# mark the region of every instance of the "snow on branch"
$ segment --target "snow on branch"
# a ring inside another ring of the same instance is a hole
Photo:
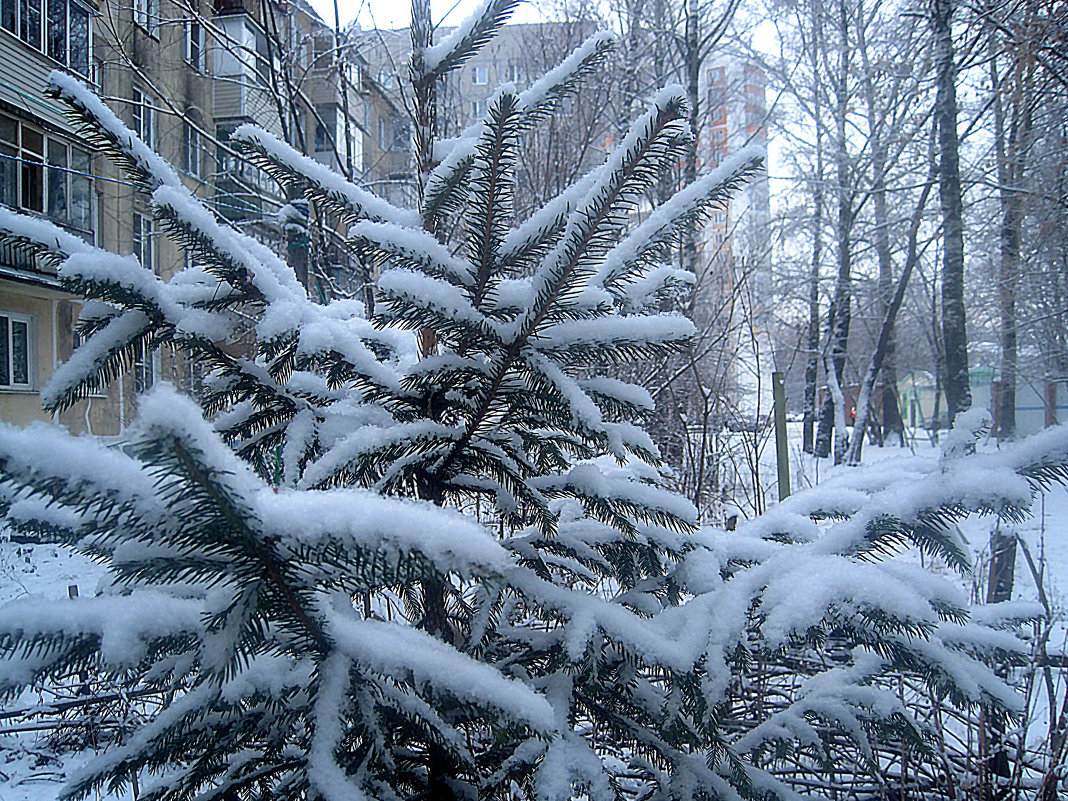
[[[130,175],[146,190],[152,191],[160,186],[183,187],[181,179],[173,168],[124,124],[112,110],[90,89],[74,76],[56,69],[49,76],[48,90],[51,94],[67,103],[87,142],[93,146],[106,152],[124,167]]]
[[[285,187],[299,191],[310,199],[323,201],[333,210],[349,222],[362,219],[412,228],[420,227],[420,216],[413,211],[399,208],[345,179],[337,173],[316,161],[301,154],[273,135],[254,125],[245,124],[238,127],[231,136],[231,141],[238,150]]]
[[[679,191],[664,203],[656,207],[648,217],[608,252],[601,266],[596,281],[607,287],[612,287],[619,282],[637,277],[650,260],[660,258],[682,228],[693,226],[714,209],[725,209],[730,196],[757,172],[765,159],[762,148],[749,147],[731,156],[715,169]]]
[[[514,127],[517,135],[554,110],[564,98],[576,92],[584,80],[601,65],[615,44],[614,33],[599,31],[590,36],[562,62],[520,93],[515,104],[522,120]],[[423,206],[424,212],[429,216],[436,219],[459,206],[467,194],[466,180],[475,157],[478,144],[485,134],[487,117],[472,123],[456,138],[435,142],[435,159],[437,163],[428,176]],[[489,102],[488,107],[504,92],[514,92],[513,85],[505,84],[499,87]]]
[[[413,64],[417,69],[421,67],[421,73],[415,76],[417,80],[429,75],[440,77],[460,67],[490,41],[511,15],[520,0],[483,0],[479,7],[465,19],[439,43],[426,48],[420,53],[413,54]]]

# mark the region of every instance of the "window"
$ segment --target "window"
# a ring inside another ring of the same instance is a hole
[[[31,367],[32,363],[32,348],[31,344],[32,318],[22,315],[0,312],[0,388],[15,389],[32,389]]]
[[[159,0],[134,0],[133,7],[135,23],[144,29],[150,34],[155,36],[158,35],[159,19],[160,19],[159,8]]]
[[[12,207],[18,206],[19,128],[17,121],[4,117],[0,117],[0,203]]]
[[[153,222],[151,218],[144,215],[135,213],[133,231],[133,246],[134,254],[144,268],[156,271],[156,266],[153,227]]]
[[[314,58],[313,65],[314,69],[327,69],[332,65],[334,58],[334,46],[333,37],[327,33],[320,32],[314,36],[313,43]]]
[[[386,70],[380,70],[378,74],[377,81],[381,87],[388,89],[392,87],[392,74]]]
[[[388,150],[392,139],[390,129],[389,119],[384,116],[379,116],[379,145],[382,150]]]
[[[155,148],[155,110],[149,97],[135,87],[133,91],[132,106],[132,119],[134,132],[151,148]]]
[[[488,85],[488,66],[484,65],[475,65],[472,69],[472,81],[473,85]]]
[[[67,0],[47,0],[47,28],[46,32],[47,48],[47,54],[51,57],[62,62],[66,60],[67,35]]]
[[[70,193],[69,214],[71,223],[74,227],[86,231],[92,230],[92,185],[90,156],[88,152],[72,146],[71,151]]]
[[[714,164],[718,164],[725,158],[727,151],[727,132],[725,127],[721,126],[713,126],[710,131],[710,161]]]
[[[42,17],[41,0],[19,0],[19,12],[20,18],[19,37],[33,48],[40,49],[42,43],[41,30]]]
[[[726,124],[727,110],[727,92],[725,67],[718,67],[708,71],[709,96],[708,105],[712,124]]]
[[[21,129],[22,138],[21,167],[21,206],[31,211],[44,212],[44,186],[43,175],[44,137],[41,133],[23,125]]]
[[[47,176],[47,215],[54,219],[66,219],[68,215],[68,199],[67,187],[69,174],[68,149],[64,143],[50,138],[47,142],[48,171]]]
[[[202,179],[201,166],[201,157],[202,149],[200,132],[186,122],[185,127],[185,140],[184,144],[185,160],[185,166],[188,173],[193,177],[198,179]]]
[[[88,152],[55,138],[45,136],[42,132],[11,118],[0,116],[0,203],[44,214],[60,224],[69,225],[87,232],[92,230],[92,182],[90,158]]]
[[[0,0],[0,26],[21,39],[27,44],[85,77],[89,77],[89,11],[72,0]]]
[[[255,79],[258,86],[266,87],[270,85],[270,70],[273,59],[267,36],[259,28],[255,28],[251,31],[255,44],[256,74]]]
[[[71,69],[85,77],[90,78],[90,16],[88,10],[74,3],[70,3],[68,8],[69,16],[69,50],[68,63]]]
[[[390,142],[390,149],[402,151],[408,149],[409,143],[409,131],[404,117],[394,116],[391,121],[391,130],[392,136]]]
[[[317,120],[316,125],[314,146],[317,153],[327,152],[331,150],[331,145],[329,132],[326,126],[322,122]]]
[[[511,83],[519,84],[526,82],[526,71],[523,65],[516,63],[509,64],[508,79]]]
[[[186,31],[186,59],[193,69],[199,72],[203,72],[205,68],[204,61],[204,30],[199,21],[188,21]]]
[[[133,365],[134,387],[135,392],[141,393],[151,388],[154,382],[154,372],[153,353],[142,344],[138,344],[135,350]]]
[[[470,107],[472,117],[481,118],[486,112],[486,100],[477,100],[475,101],[471,101]]]

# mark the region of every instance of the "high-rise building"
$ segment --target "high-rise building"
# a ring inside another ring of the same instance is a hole
[[[716,62],[704,70],[702,96],[705,100],[704,129],[700,132],[699,169],[717,167],[728,154],[752,145],[767,148],[766,76],[758,66],[734,60]],[[757,177],[733,197],[728,209],[714,213],[701,238],[703,261],[710,273],[708,284],[727,292],[738,279],[740,271],[744,271],[754,290],[751,294],[757,301],[767,296],[770,256],[768,249],[767,228],[770,218],[770,204],[767,175]]]

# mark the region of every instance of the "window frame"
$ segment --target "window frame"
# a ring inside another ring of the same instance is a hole
[[[132,245],[134,254],[143,268],[150,269],[153,273],[158,275],[158,255],[155,241],[154,220],[151,216],[135,211],[133,217],[133,226]]]
[[[472,65],[472,85],[477,86],[487,86],[489,83],[489,70],[488,65],[482,64]]]
[[[7,383],[0,383],[0,392],[33,392],[36,388],[34,364],[35,360],[35,343],[36,321],[34,316],[26,314],[4,310],[0,310],[0,317],[5,318],[6,322],[2,327],[0,335],[6,339],[3,345],[7,352],[7,363],[4,367],[7,375]],[[14,382],[14,366],[15,362],[13,326],[16,322],[26,326],[26,382]]]
[[[146,392],[154,385],[157,371],[157,366],[155,362],[156,356],[155,351],[146,347],[144,343],[137,343],[131,367],[134,392],[138,394]]]
[[[203,156],[203,146],[200,131],[187,121],[184,124],[184,136],[183,147],[186,171],[192,177],[199,181],[204,181],[202,166]]]
[[[0,0],[0,30],[4,30],[47,58],[66,67],[82,77],[91,80],[92,62],[91,54],[92,32],[92,10],[79,0]],[[76,9],[85,21],[83,49],[86,59],[83,64],[75,64],[72,60],[72,8]],[[62,31],[57,43],[53,26],[62,26]],[[33,6],[35,20],[26,20],[27,13]],[[62,12],[59,16],[54,11],[62,3]]]
[[[156,144],[156,129],[155,108],[150,95],[135,86],[132,90],[133,95],[131,102],[134,131],[141,140],[152,149],[155,150]]]
[[[205,29],[199,20],[193,19],[186,22],[185,29],[185,59],[196,72],[202,73],[206,71],[205,48]],[[193,35],[194,29],[199,32],[198,38]],[[194,53],[194,41],[196,48]]]
[[[57,137],[14,116],[0,114],[2,118],[13,126],[14,139],[0,142],[4,150],[13,150],[13,155],[5,152],[2,157],[14,165],[13,197],[10,206],[44,218],[71,229],[88,234],[94,233],[92,156],[90,152],[65,138]],[[83,190],[89,200],[89,208],[84,220],[74,214],[76,189],[80,198]],[[26,183],[34,174],[39,185],[40,206],[29,203],[27,194],[32,188]],[[26,148],[26,133],[42,139],[41,153]],[[56,199],[53,194],[62,195],[62,207],[59,214],[53,213]],[[63,155],[57,158],[60,149]]]
[[[160,0],[133,0],[132,8],[134,24],[154,38],[159,38],[160,20]]]
[[[391,119],[384,114],[380,114],[378,118],[379,138],[379,150],[388,151],[392,140],[392,133],[390,129],[391,123]]]

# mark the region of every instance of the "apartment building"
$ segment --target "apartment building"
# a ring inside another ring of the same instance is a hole
[[[438,124],[441,137],[454,137],[485,114],[488,102],[501,84],[510,82],[520,92],[558,64],[596,29],[593,24],[585,21],[547,22],[505,25],[489,43],[459,69],[449,75],[438,93]],[[517,167],[516,214],[527,214],[555,195],[577,177],[600,162],[611,143],[616,120],[605,93],[594,86],[580,99],[568,100],[562,112],[527,134]],[[360,56],[366,61],[368,73],[396,110],[381,112],[399,114],[391,120],[379,117],[376,122],[383,142],[391,137],[398,151],[408,145],[408,117],[401,90],[408,78],[411,42],[409,29],[385,30],[373,29],[359,32]],[[439,29],[438,37],[446,35],[450,29]]]
[[[54,68],[68,70],[92,84],[124,122],[177,168],[188,188],[249,232],[278,245],[277,211],[285,200],[276,188],[234,154],[227,144],[229,133],[244,121],[262,125],[326,164],[352,172],[362,171],[364,98],[338,58],[332,31],[303,0],[270,0],[266,3],[235,0],[101,0],[99,7],[82,0],[0,0],[0,204],[47,219],[101,247],[134,255],[165,280],[187,264],[187,254],[158,231],[144,197],[116,167],[81,143],[58,102],[44,95],[48,76]],[[73,352],[80,300],[63,292],[53,272],[18,251],[0,248],[0,420],[22,424],[45,418],[39,393],[55,368]],[[137,355],[127,373],[55,419],[73,429],[101,435],[118,435],[135,414],[135,397],[161,378],[187,388],[197,383],[194,367],[164,349],[149,349]]]
[[[482,116],[498,85],[512,83],[521,91],[564,58],[596,29],[591,21],[546,22],[506,25],[490,43],[449,77],[439,94],[439,123],[442,136],[452,136]],[[724,57],[706,66],[701,79],[702,117],[698,170],[716,167],[726,155],[750,144],[767,146],[765,76],[761,68],[737,58]],[[572,168],[561,177],[570,178],[593,166],[614,143],[623,120],[615,119],[620,110],[606,100],[609,87],[590,80],[581,99],[564,110],[565,125],[531,144],[545,152],[541,165],[522,161],[517,167],[519,185],[529,187],[535,199],[545,200],[561,183],[545,172]],[[701,236],[702,261],[725,283],[741,260],[751,261],[760,250],[770,213],[767,179],[762,178],[750,184],[732,200],[730,209],[717,213]],[[361,54],[367,59],[369,71],[388,95],[399,99],[399,88],[406,79],[411,43],[408,29],[361,31]],[[650,74],[631,82],[636,86],[652,86],[658,79]],[[761,253],[762,264],[767,262],[767,253]]]
[[[246,197],[253,207],[244,210],[219,206],[228,218],[240,220],[268,212],[274,189],[225,147],[226,140],[239,125],[250,122],[261,126],[298,149],[342,173],[357,174],[363,162],[362,109],[359,74],[353,65],[340,58],[334,31],[322,21],[305,0],[281,0],[267,4],[254,0],[216,0],[214,22],[217,39],[214,91],[214,111],[220,158],[219,190]]]
[[[395,76],[387,70],[375,69],[359,54],[359,73],[361,77],[361,92],[363,100],[363,168],[360,175],[361,183],[382,197],[397,205],[410,206],[415,203],[415,192],[413,179],[411,129],[409,119],[395,93],[396,83]]]
[[[50,71],[64,68],[88,80],[95,74],[92,47],[97,8],[80,0],[3,0],[0,4],[0,204],[46,219],[91,242],[99,239],[99,183],[93,176],[94,158],[67,121],[59,104],[43,94]],[[78,312],[78,301],[61,291],[55,275],[18,250],[0,247],[0,419],[21,424],[43,417],[39,391],[57,364],[69,356],[74,346],[72,323]],[[60,421],[76,429],[113,433],[117,431],[118,387],[108,387],[59,416]]]

